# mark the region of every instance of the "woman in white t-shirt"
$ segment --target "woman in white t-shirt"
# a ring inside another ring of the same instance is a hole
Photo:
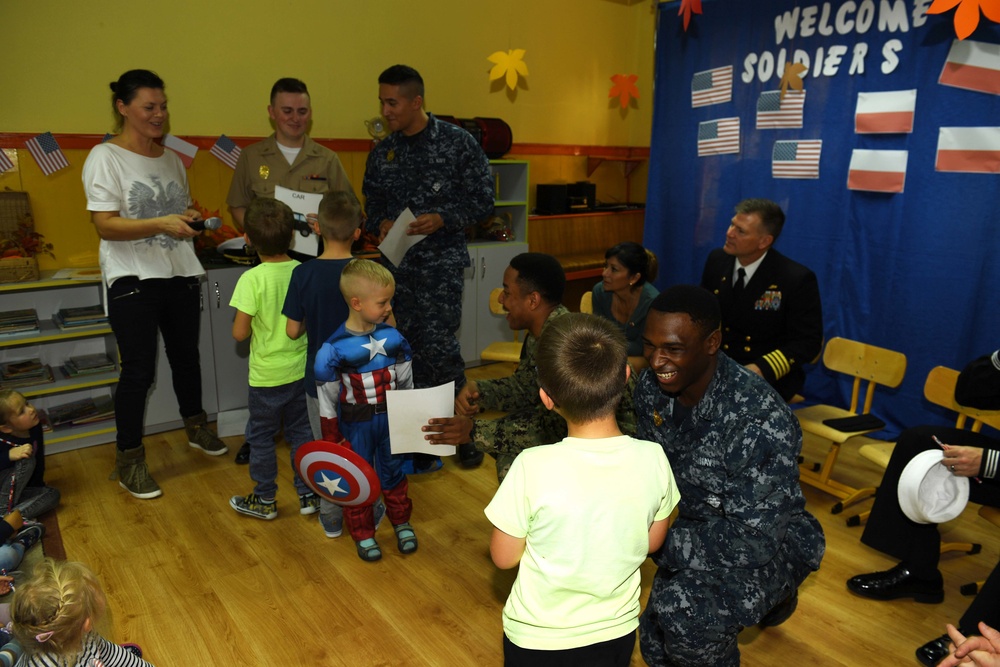
[[[213,455],[225,454],[227,447],[208,429],[201,399],[201,372],[198,352],[201,278],[205,272],[195,255],[191,238],[200,233],[189,225],[200,216],[191,206],[185,168],[176,154],[160,145],[169,119],[163,81],[153,71],[129,70],[110,86],[119,134],[91,151],[83,168],[83,179],[90,215],[100,238],[100,263],[107,290],[109,320],[117,340],[121,364],[120,379],[114,396],[118,446],[116,468],[121,486],[138,498],[155,498],[162,493],[146,467],[142,436],[146,399],[155,377],[158,332],[162,336],[172,372],[172,382],[191,446]]]

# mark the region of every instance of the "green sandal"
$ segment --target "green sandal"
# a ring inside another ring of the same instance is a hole
[[[356,546],[359,557],[366,562],[374,562],[380,560],[382,556],[381,549],[373,537],[356,542]]]
[[[418,547],[418,543],[412,526],[408,522],[393,526],[397,537],[397,545],[400,552],[405,555],[414,553]]]

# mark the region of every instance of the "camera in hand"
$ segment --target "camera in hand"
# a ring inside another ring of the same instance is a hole
[[[196,231],[203,231],[208,230],[213,231],[219,229],[222,225],[222,219],[218,217],[210,217],[206,219],[192,221],[187,224]]]

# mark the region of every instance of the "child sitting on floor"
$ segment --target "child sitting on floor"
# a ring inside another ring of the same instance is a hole
[[[11,607],[14,637],[24,650],[24,655],[18,663],[19,667],[46,667],[52,665],[65,665],[69,667],[92,667],[97,664],[106,667],[151,667],[150,663],[141,659],[134,648],[115,645],[94,631],[94,624],[105,611],[106,601],[103,591],[94,573],[81,563],[56,561],[47,557],[35,567],[28,579],[18,585]]]

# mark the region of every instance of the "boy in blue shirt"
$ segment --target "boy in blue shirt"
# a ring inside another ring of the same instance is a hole
[[[261,264],[247,271],[240,277],[229,304],[237,309],[232,330],[234,339],[241,341],[252,335],[249,363],[249,418],[246,428],[246,442],[250,447],[250,476],[256,483],[254,491],[246,496],[232,496],[230,506],[238,512],[266,520],[276,519],[277,466],[274,437],[282,430],[291,448],[293,467],[295,452],[300,445],[313,439],[308,417],[303,383],[307,347],[305,339],[291,340],[286,333],[286,317],[281,313],[293,270],[300,263],[287,256],[293,230],[293,214],[288,206],[274,199],[258,198],[250,203],[244,219],[245,240],[257,250]],[[299,497],[301,514],[313,514],[319,509],[319,500],[295,473],[294,480]]]

